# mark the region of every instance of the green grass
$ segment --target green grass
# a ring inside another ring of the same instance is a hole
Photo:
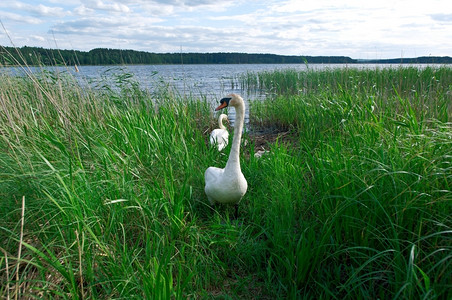
[[[249,184],[248,192],[240,204],[239,220],[231,220],[232,210],[226,207],[211,208],[204,193],[204,172],[207,167],[224,165],[228,157],[207,146],[208,132],[217,124],[210,103],[196,99],[185,99],[170,89],[163,88],[153,95],[144,91],[126,74],[117,77],[118,89],[101,88],[93,90],[81,86],[71,77],[49,73],[21,78],[1,74],[0,87],[0,241],[0,297],[156,299],[216,298],[275,299],[279,298],[336,299],[446,299],[452,297],[452,145],[451,68],[407,68],[364,70],[348,69],[319,71],[246,74],[251,79],[265,77],[279,89],[276,97],[250,104],[250,121],[253,128],[275,127],[289,132],[290,139],[277,141],[269,146],[270,153],[259,159],[254,157],[252,135],[244,136],[251,141],[243,147],[242,170]],[[267,84],[258,86],[241,82],[244,88],[277,89]]]

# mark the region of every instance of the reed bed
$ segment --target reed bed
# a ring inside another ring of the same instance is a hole
[[[140,89],[130,76],[119,76],[117,89],[92,89],[79,85],[72,77],[52,74],[23,77],[3,75],[0,81],[0,145],[0,248],[0,296],[4,298],[71,298],[184,299],[188,298],[303,299],[386,299],[447,299],[452,297],[452,156],[451,69],[430,67],[371,70],[340,69],[336,70],[248,74],[249,82],[242,87],[275,90],[277,95],[266,100],[250,102],[250,121],[253,128],[275,128],[286,131],[292,138],[268,144],[269,153],[260,158],[253,156],[255,146],[251,135],[245,134],[248,144],[243,147],[242,170],[249,183],[249,191],[241,202],[238,220],[232,219],[232,209],[224,207],[211,208],[204,194],[204,172],[207,167],[224,165],[228,157],[207,146],[208,132],[216,122],[209,102],[197,99],[186,99],[167,88],[153,94]],[[248,83],[257,78],[263,83]]]
[[[325,280],[314,279],[327,297],[335,298],[340,295],[349,298],[450,298],[450,289],[443,294],[432,288],[432,282],[450,288],[451,280],[441,275],[451,271],[451,180],[452,118],[451,69],[443,67],[421,69],[407,68],[376,70],[340,70],[302,73],[278,72],[276,77],[301,78],[324,78],[321,88],[316,83],[298,93],[292,85],[283,87],[284,93],[271,100],[251,102],[252,122],[257,127],[274,127],[289,131],[297,137],[297,150],[288,145],[277,146],[278,151],[283,147],[290,158],[278,163],[294,170],[282,190],[296,193],[284,198],[302,200],[288,203],[284,210],[293,213],[289,236],[298,238],[288,245],[286,238],[284,246],[294,251],[288,254],[286,248],[274,256],[292,259],[275,268],[282,276],[305,283],[313,280],[311,268],[324,270]],[[297,236],[295,229],[297,222],[303,223]],[[297,297],[299,290],[293,285],[292,296]],[[298,157],[298,163],[289,163],[294,157]],[[301,260],[301,267],[296,268],[297,260]],[[256,74],[265,78],[269,74]],[[352,80],[346,84],[345,78]]]

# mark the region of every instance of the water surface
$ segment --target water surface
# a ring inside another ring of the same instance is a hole
[[[184,98],[201,98],[210,101],[213,107],[217,105],[219,99],[230,93],[237,93],[242,95],[246,103],[250,100],[261,99],[266,97],[265,91],[248,91],[241,88],[237,80],[240,75],[255,72],[290,69],[301,71],[309,69],[320,70],[328,68],[358,68],[363,69],[399,67],[401,65],[375,64],[313,64],[309,65],[299,64],[213,64],[209,65],[136,65],[114,66],[99,66],[57,67],[53,66],[47,67],[22,67],[0,68],[0,72],[7,72],[18,75],[22,75],[28,72],[35,74],[48,71],[73,75],[82,85],[87,85],[93,88],[108,86],[112,88],[119,88],[120,83],[129,82],[135,82],[143,89],[158,93],[160,89],[169,87]],[[229,110],[230,120],[234,120],[234,110]],[[248,109],[245,116],[248,120]],[[415,65],[421,68],[425,65]]]

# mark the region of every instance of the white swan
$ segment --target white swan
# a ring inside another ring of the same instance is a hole
[[[229,121],[228,120],[228,116],[222,113],[219,117],[218,122],[219,128],[213,130],[210,135],[210,144],[217,147],[218,151],[222,151],[228,144],[229,140],[229,134],[226,128],[223,124],[223,120]]]
[[[209,201],[212,205],[216,203],[224,203],[237,204],[245,194],[247,190],[247,182],[241,171],[240,164],[240,145],[243,127],[244,126],[245,106],[243,99],[239,95],[231,94],[220,100],[220,106],[215,109],[219,110],[228,106],[233,106],[236,112],[236,116],[234,130],[234,134],[231,149],[227,163],[224,169],[213,167],[209,167],[205,172],[205,192]]]

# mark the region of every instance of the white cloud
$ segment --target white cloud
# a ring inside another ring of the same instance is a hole
[[[452,13],[446,13],[448,14],[442,13],[435,13],[430,15],[430,17],[435,21],[444,22],[448,23],[452,22]]]
[[[128,13],[131,11],[129,7],[121,3],[114,1],[91,0],[82,0],[82,4],[88,8],[96,10],[100,10],[113,12]]]
[[[229,51],[236,52],[318,55],[344,55],[356,58],[397,57],[403,52],[407,55],[452,55],[452,42],[449,36],[452,31],[452,14],[447,1],[434,0],[430,2],[401,0],[364,1],[356,0],[290,0],[286,1],[268,0],[234,1],[216,0],[52,0],[35,2],[30,0],[0,2],[0,18],[14,39],[27,42],[31,46],[47,46],[42,37],[51,40],[55,38],[61,47],[74,47],[81,50],[89,50],[94,47],[123,48],[160,52],[177,52],[182,45],[184,51],[203,52]],[[8,40],[0,34],[0,44],[8,44]]]
[[[40,19],[36,17],[29,16],[25,17],[23,15],[15,13],[5,12],[1,12],[0,15],[0,20],[5,19],[12,22],[17,23],[28,24],[33,25],[44,23],[44,20]]]
[[[9,4],[5,3],[1,6],[9,10],[15,10],[19,12],[24,13],[30,14],[36,17],[56,17],[54,16],[62,17],[66,15],[66,13],[63,8],[54,6],[48,6],[41,4],[36,5],[20,2],[14,2]]]
[[[73,11],[74,14],[76,15],[85,16],[93,14],[95,11],[94,9],[86,7],[86,6],[82,4],[82,5],[76,7]]]

